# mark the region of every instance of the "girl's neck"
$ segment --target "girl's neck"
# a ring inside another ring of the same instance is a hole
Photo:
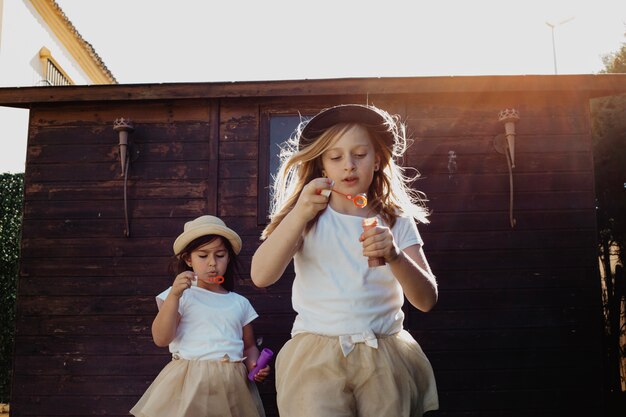
[[[340,195],[333,194],[331,196],[329,203],[330,207],[336,212],[347,215],[366,218],[371,216],[371,209],[367,206],[362,208],[355,206],[353,202]]]
[[[217,284],[210,284],[200,281],[199,280],[198,287],[206,290],[212,292],[220,294],[227,294],[229,291],[223,288],[221,285]]]

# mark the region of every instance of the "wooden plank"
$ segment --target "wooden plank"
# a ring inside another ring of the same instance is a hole
[[[413,152],[409,153],[405,165],[417,168],[420,173],[425,176],[436,174],[441,174],[461,176],[469,174],[473,175],[480,174],[508,174],[508,169],[504,155],[495,153],[483,154],[461,154],[449,148],[449,151],[455,152],[456,171],[450,171],[449,165],[450,159],[448,153],[424,153],[421,149],[417,149]],[[555,153],[519,152],[521,147],[516,145],[516,158],[514,171],[515,175],[530,173],[546,173],[550,174],[557,173],[583,173],[589,176],[589,172],[593,170],[592,154],[587,152],[563,152]]]
[[[80,297],[76,296],[50,297],[48,296],[21,296],[19,301],[20,313],[21,316],[38,316],[43,315],[47,316],[60,315],[92,315],[96,316],[103,315],[152,315],[156,314],[155,300],[153,296],[125,296],[105,297],[93,295]]]
[[[596,384],[589,383],[583,385],[577,389],[566,390],[555,387],[550,390],[487,390],[483,391],[477,390],[468,391],[460,390],[440,392],[440,402],[445,405],[446,411],[472,410],[481,410],[481,414],[490,411],[497,412],[493,415],[507,416],[538,415],[533,412],[535,407],[540,410],[551,410],[549,414],[543,415],[565,415],[586,416],[594,414],[593,410],[597,410],[601,406],[600,402],[601,396],[599,391],[600,381],[592,381]],[[576,401],[572,401],[575,397]]]
[[[24,215],[31,218],[46,219],[108,219],[125,218],[123,200],[78,201],[57,201],[52,203],[47,201],[29,201],[24,204]],[[128,214],[131,219],[144,218],[154,218],[158,219],[171,216],[193,218],[199,214],[208,212],[206,199],[164,199],[137,200],[129,201]]]
[[[26,183],[62,182],[77,181],[77,178],[86,181],[105,181],[119,178],[119,162],[101,162],[79,163],[30,164],[26,172]],[[138,180],[143,178],[169,180],[183,179],[181,180],[206,179],[209,171],[207,161],[172,162],[164,161],[165,162],[141,163],[131,163],[129,178]]]
[[[169,352],[165,352],[161,355],[126,355],[78,356],[70,355],[42,356],[38,355],[28,356],[16,356],[14,366],[22,370],[21,375],[28,376],[51,375],[64,376],[62,375],[89,376],[95,375],[104,376],[109,375],[113,376],[154,377],[171,359]]]
[[[430,251],[428,255],[431,266],[441,272],[451,270],[514,270],[518,268],[553,268],[561,266],[569,268],[577,267],[586,268],[597,264],[595,248],[583,249],[571,249],[566,251],[558,249],[525,250],[515,251],[506,250],[496,251],[472,251],[440,252]]]
[[[513,229],[498,231],[489,230],[482,232],[431,232],[427,226],[420,231],[426,247],[429,251],[458,250],[488,250],[509,249],[513,250],[522,249],[557,248],[563,249],[570,248],[593,248],[597,243],[597,237],[594,230],[565,230],[556,232],[552,230],[517,230]]]
[[[150,378],[142,378],[142,384],[137,383],[138,378],[128,378],[128,376],[76,376],[72,375],[54,376],[39,376],[35,377],[18,375],[13,380],[13,386],[21,392],[21,395],[42,395],[51,396],[64,395],[79,396],[92,394],[96,392],[100,395],[105,396],[135,396],[140,397],[152,382]]]
[[[21,256],[30,259],[39,257],[70,258],[92,257],[94,254],[93,245],[104,242],[100,239],[91,237],[79,238],[55,238],[51,239],[38,237],[21,239]],[[173,240],[166,238],[153,238],[131,239],[118,237],[116,238],[106,238],[106,244],[98,245],[98,255],[102,257],[151,256],[173,256],[172,248]]]
[[[597,277],[597,270],[592,264],[584,268],[576,267],[566,264],[554,264],[556,265],[540,268],[506,268],[490,270],[485,270],[484,268],[452,270],[448,269],[434,270],[438,278],[440,288],[463,290],[498,289],[549,288],[558,288],[574,287],[588,290],[592,295],[594,291],[599,291],[600,282]],[[429,254],[427,250],[427,259]]]
[[[510,96],[485,92],[481,94],[463,94],[463,98],[450,94],[406,95],[406,111],[408,116],[419,118],[470,117],[482,119],[489,121],[497,120],[501,110],[513,107],[519,111],[522,120],[545,116],[585,116],[587,107],[587,100],[575,91],[563,92],[559,94],[534,94],[527,91],[515,96],[516,103],[512,105]]]
[[[78,162],[119,162],[119,145],[114,143],[107,145],[100,145],[80,143],[76,144],[30,145],[27,149],[27,155],[30,163],[42,164],[47,163],[67,163],[72,164]],[[199,138],[192,142],[175,141],[171,137],[168,142],[161,142],[146,144],[133,143],[130,147],[135,146],[136,154],[132,154],[134,159],[132,163],[160,162],[164,160],[173,161],[195,161],[200,160],[205,161],[209,159],[209,142],[204,138]]]
[[[129,396],[119,395],[111,396],[87,395],[83,396],[73,395],[55,395],[49,396],[40,394],[34,395],[21,395],[18,393],[12,396],[12,409],[11,413],[12,417],[31,416],[41,417],[64,416],[84,416],[103,415],[112,417],[121,416],[127,417],[129,411],[139,399],[139,395]]]
[[[33,147],[50,145],[101,146],[117,146],[119,142],[119,135],[112,128],[113,121],[87,123],[76,121],[74,125],[48,126],[30,126],[28,144]],[[165,118],[146,124],[135,124],[135,129],[129,136],[130,144],[135,143],[139,145],[141,155],[145,152],[150,152],[149,147],[154,144],[162,144],[170,142],[179,143],[207,143],[211,126],[209,119],[201,121],[181,121],[174,123],[167,123]]]
[[[600,326],[601,309],[597,300],[586,294],[578,294],[573,290],[565,291],[571,296],[564,296],[554,300],[545,300],[546,295],[542,296],[543,301],[537,301],[527,297],[528,292],[518,295],[504,294],[502,298],[499,294],[491,295],[499,300],[495,303],[481,302],[481,298],[486,296],[486,292],[477,295],[471,294],[464,300],[459,301],[460,297],[442,289],[439,301],[433,310],[426,314],[419,313],[415,310],[411,309],[404,326],[412,330],[436,330],[445,328],[451,331],[467,329],[530,328],[548,327],[593,328]],[[514,300],[510,305],[506,305],[505,300]]]
[[[481,231],[485,230],[498,231],[511,231],[511,227],[508,221],[508,210],[493,211],[487,210],[482,212],[447,212],[433,211],[429,218],[431,222],[425,225],[421,223],[418,227],[420,231],[436,233],[447,232]],[[596,219],[595,210],[587,209],[577,210],[573,209],[561,210],[555,209],[551,211],[540,210],[526,211],[520,211],[516,209],[515,216],[517,223],[514,231],[535,230],[541,230],[561,233],[569,229],[578,229],[589,232],[595,231]],[[426,202],[429,207],[431,202]],[[426,245],[430,244],[426,240]]]
[[[219,155],[220,161],[226,161],[225,164],[232,160],[249,160],[258,161],[258,142],[223,142],[220,144]]]
[[[42,311],[42,315],[29,316],[25,314],[20,316],[17,321],[20,328],[20,336],[62,335],[69,335],[136,335],[151,336],[151,326],[158,310],[153,297],[153,305],[151,314],[123,315],[115,315],[107,314],[91,315],[87,312],[80,315],[59,315],[55,314],[49,315]]]
[[[156,102],[139,102],[127,101],[117,102],[107,101],[106,106],[101,103],[88,103],[68,104],[64,105],[64,111],[58,111],[58,107],[53,104],[48,106],[38,106],[32,109],[31,123],[33,127],[40,126],[75,126],[95,124],[112,127],[114,120],[121,117],[130,118],[136,127],[154,123],[201,122],[209,121],[209,107],[206,100],[201,100],[180,100]]]
[[[123,179],[112,179],[103,181],[83,181],[79,182],[71,181],[66,181],[58,183],[28,183],[25,188],[25,201],[51,201],[99,200],[123,199]],[[208,196],[208,184],[205,179],[189,180],[180,180],[170,179],[166,181],[137,178],[128,180],[127,187],[128,198],[132,200],[137,199],[160,199],[164,198],[171,199],[202,199]]]
[[[62,335],[34,336],[16,336],[15,343],[15,355],[38,356],[70,355],[77,358],[83,355],[101,355],[105,353],[112,356],[121,355],[162,355],[168,350],[156,347],[153,342],[151,336],[124,335],[120,336],[112,335],[101,336],[93,335],[84,336],[78,335]],[[22,371],[16,368],[16,375]]]
[[[477,174],[458,171],[455,175],[434,173],[422,170],[422,178],[416,184],[417,188],[432,194],[452,193],[457,195],[461,194],[471,194],[479,196],[490,193],[500,193],[509,192],[509,175],[494,173]],[[514,195],[521,193],[528,193],[541,194],[542,192],[587,191],[592,195],[594,188],[594,180],[591,172],[544,173],[518,173],[513,173]]]
[[[432,137],[425,135],[413,138],[414,142],[407,151],[409,155],[447,155],[450,150],[455,151],[459,156],[468,155],[498,155],[503,159],[503,155],[496,153],[493,143],[495,135],[503,132],[497,130],[490,134],[477,135],[472,132],[455,135]],[[577,134],[564,134],[560,133],[550,134],[544,132],[534,135],[520,133],[516,138],[516,155],[520,155],[529,153],[534,154],[540,153],[544,154],[557,153],[584,152],[588,153],[592,151],[591,137],[588,132]]]
[[[227,101],[222,101],[220,112],[220,132],[219,137],[222,142],[257,142],[259,135],[259,105],[247,103],[240,101],[231,102]]]
[[[23,219],[23,236],[34,236],[44,238],[82,238],[86,237],[101,238],[114,238],[123,236],[124,224],[123,219],[81,219],[49,220]],[[180,233],[182,225],[190,219],[186,216],[178,217],[162,218],[157,222],[153,219],[131,219],[132,238],[159,237],[167,237],[173,241]]]
[[[482,135],[489,135],[494,136],[505,131],[498,119],[497,112],[488,119],[469,114],[461,115],[456,117],[448,115],[440,118],[433,118],[429,117],[419,118],[409,114],[407,118],[407,123],[413,136],[422,137],[439,137],[458,136],[462,137],[469,134],[473,136]],[[548,135],[552,134],[581,135],[590,134],[589,120],[578,115],[570,116],[557,116],[538,116],[530,119],[526,117],[516,123],[516,132],[520,135]]]
[[[257,193],[257,183],[256,178],[249,178],[237,179],[227,179],[218,181],[219,195],[220,199],[233,197],[238,198],[256,197]]]
[[[476,390],[526,390],[530,389],[545,390],[550,390],[556,387],[560,390],[564,391],[580,389],[584,385],[591,387],[602,380],[599,369],[577,366],[571,366],[558,369],[542,370],[533,369],[529,370],[473,370],[462,373],[455,371],[438,371],[437,376],[437,388],[442,391],[459,390],[471,391]],[[589,381],[584,384],[580,380]]]
[[[442,194],[435,194],[436,189],[425,180],[420,183],[421,190],[425,192],[429,199],[428,206],[435,212],[443,213],[460,212],[474,212],[501,211],[507,213],[502,220],[508,222],[509,198],[509,193],[485,194],[460,194],[456,193]],[[570,210],[579,210],[586,209],[591,211],[595,209],[595,203],[594,194],[590,191],[559,191],[551,192],[545,191],[543,192],[515,192],[514,205],[514,212],[516,217],[521,211],[530,210],[561,210],[561,214]]]
[[[257,161],[247,160],[240,161],[236,160],[232,160],[227,163],[220,164],[219,169],[219,178],[224,180],[233,179],[256,178],[258,175],[259,170]]]
[[[257,212],[257,203],[256,194],[252,195],[248,195],[244,197],[238,195],[232,197],[220,196],[219,209],[219,217],[223,216],[228,217],[240,215],[243,216],[255,216]]]
[[[561,369],[568,366],[573,367],[586,367],[595,365],[593,359],[598,352],[592,349],[587,350],[575,349],[552,349],[536,349],[528,350],[516,349],[504,351],[482,350],[462,351],[430,350],[426,353],[437,375],[443,371],[455,371],[462,375],[471,370],[500,370],[504,369],[517,370],[532,369],[536,370]],[[581,357],[589,359],[584,362],[580,361]]]

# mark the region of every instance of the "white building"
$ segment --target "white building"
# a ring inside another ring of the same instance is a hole
[[[19,87],[100,84],[115,84],[116,80],[92,46],[80,34],[59,6],[54,0],[0,0],[0,87]],[[0,172],[24,172],[28,119],[28,110],[1,107],[0,112],[0,142],[5,150],[0,155]]]

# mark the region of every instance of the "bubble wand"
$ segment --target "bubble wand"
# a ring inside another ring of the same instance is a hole
[[[368,202],[367,197],[365,193],[361,193],[354,196],[349,194],[345,194],[334,189],[323,189],[317,193],[325,196],[329,198],[331,191],[339,194],[343,196],[347,199],[353,201],[354,205],[360,208],[364,208]]]
[[[216,284],[222,284],[224,281],[224,277],[219,275],[217,275],[218,276],[204,278],[202,279],[204,282]],[[198,274],[194,273],[193,278],[191,282],[192,286],[198,286],[198,281],[199,279]]]

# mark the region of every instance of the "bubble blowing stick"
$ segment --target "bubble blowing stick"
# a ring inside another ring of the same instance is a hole
[[[323,190],[318,190],[318,194],[325,195],[323,196],[329,197],[331,192],[334,192],[343,196],[347,199],[353,201],[354,205],[360,208],[364,208],[368,202],[366,193],[361,193],[354,196],[349,194],[345,194],[334,189],[325,189]]]
[[[208,277],[203,277],[202,280],[203,281],[208,283],[221,284],[224,282],[224,277],[219,275],[213,277],[207,276]],[[197,273],[193,273],[193,278],[191,281],[192,286],[198,286],[198,282],[199,278]]]
[[[370,230],[378,225],[378,220],[374,217],[370,218],[366,218],[362,220],[362,226],[364,231]],[[383,257],[368,257],[368,265],[370,268],[374,267],[383,266],[387,263]]]

